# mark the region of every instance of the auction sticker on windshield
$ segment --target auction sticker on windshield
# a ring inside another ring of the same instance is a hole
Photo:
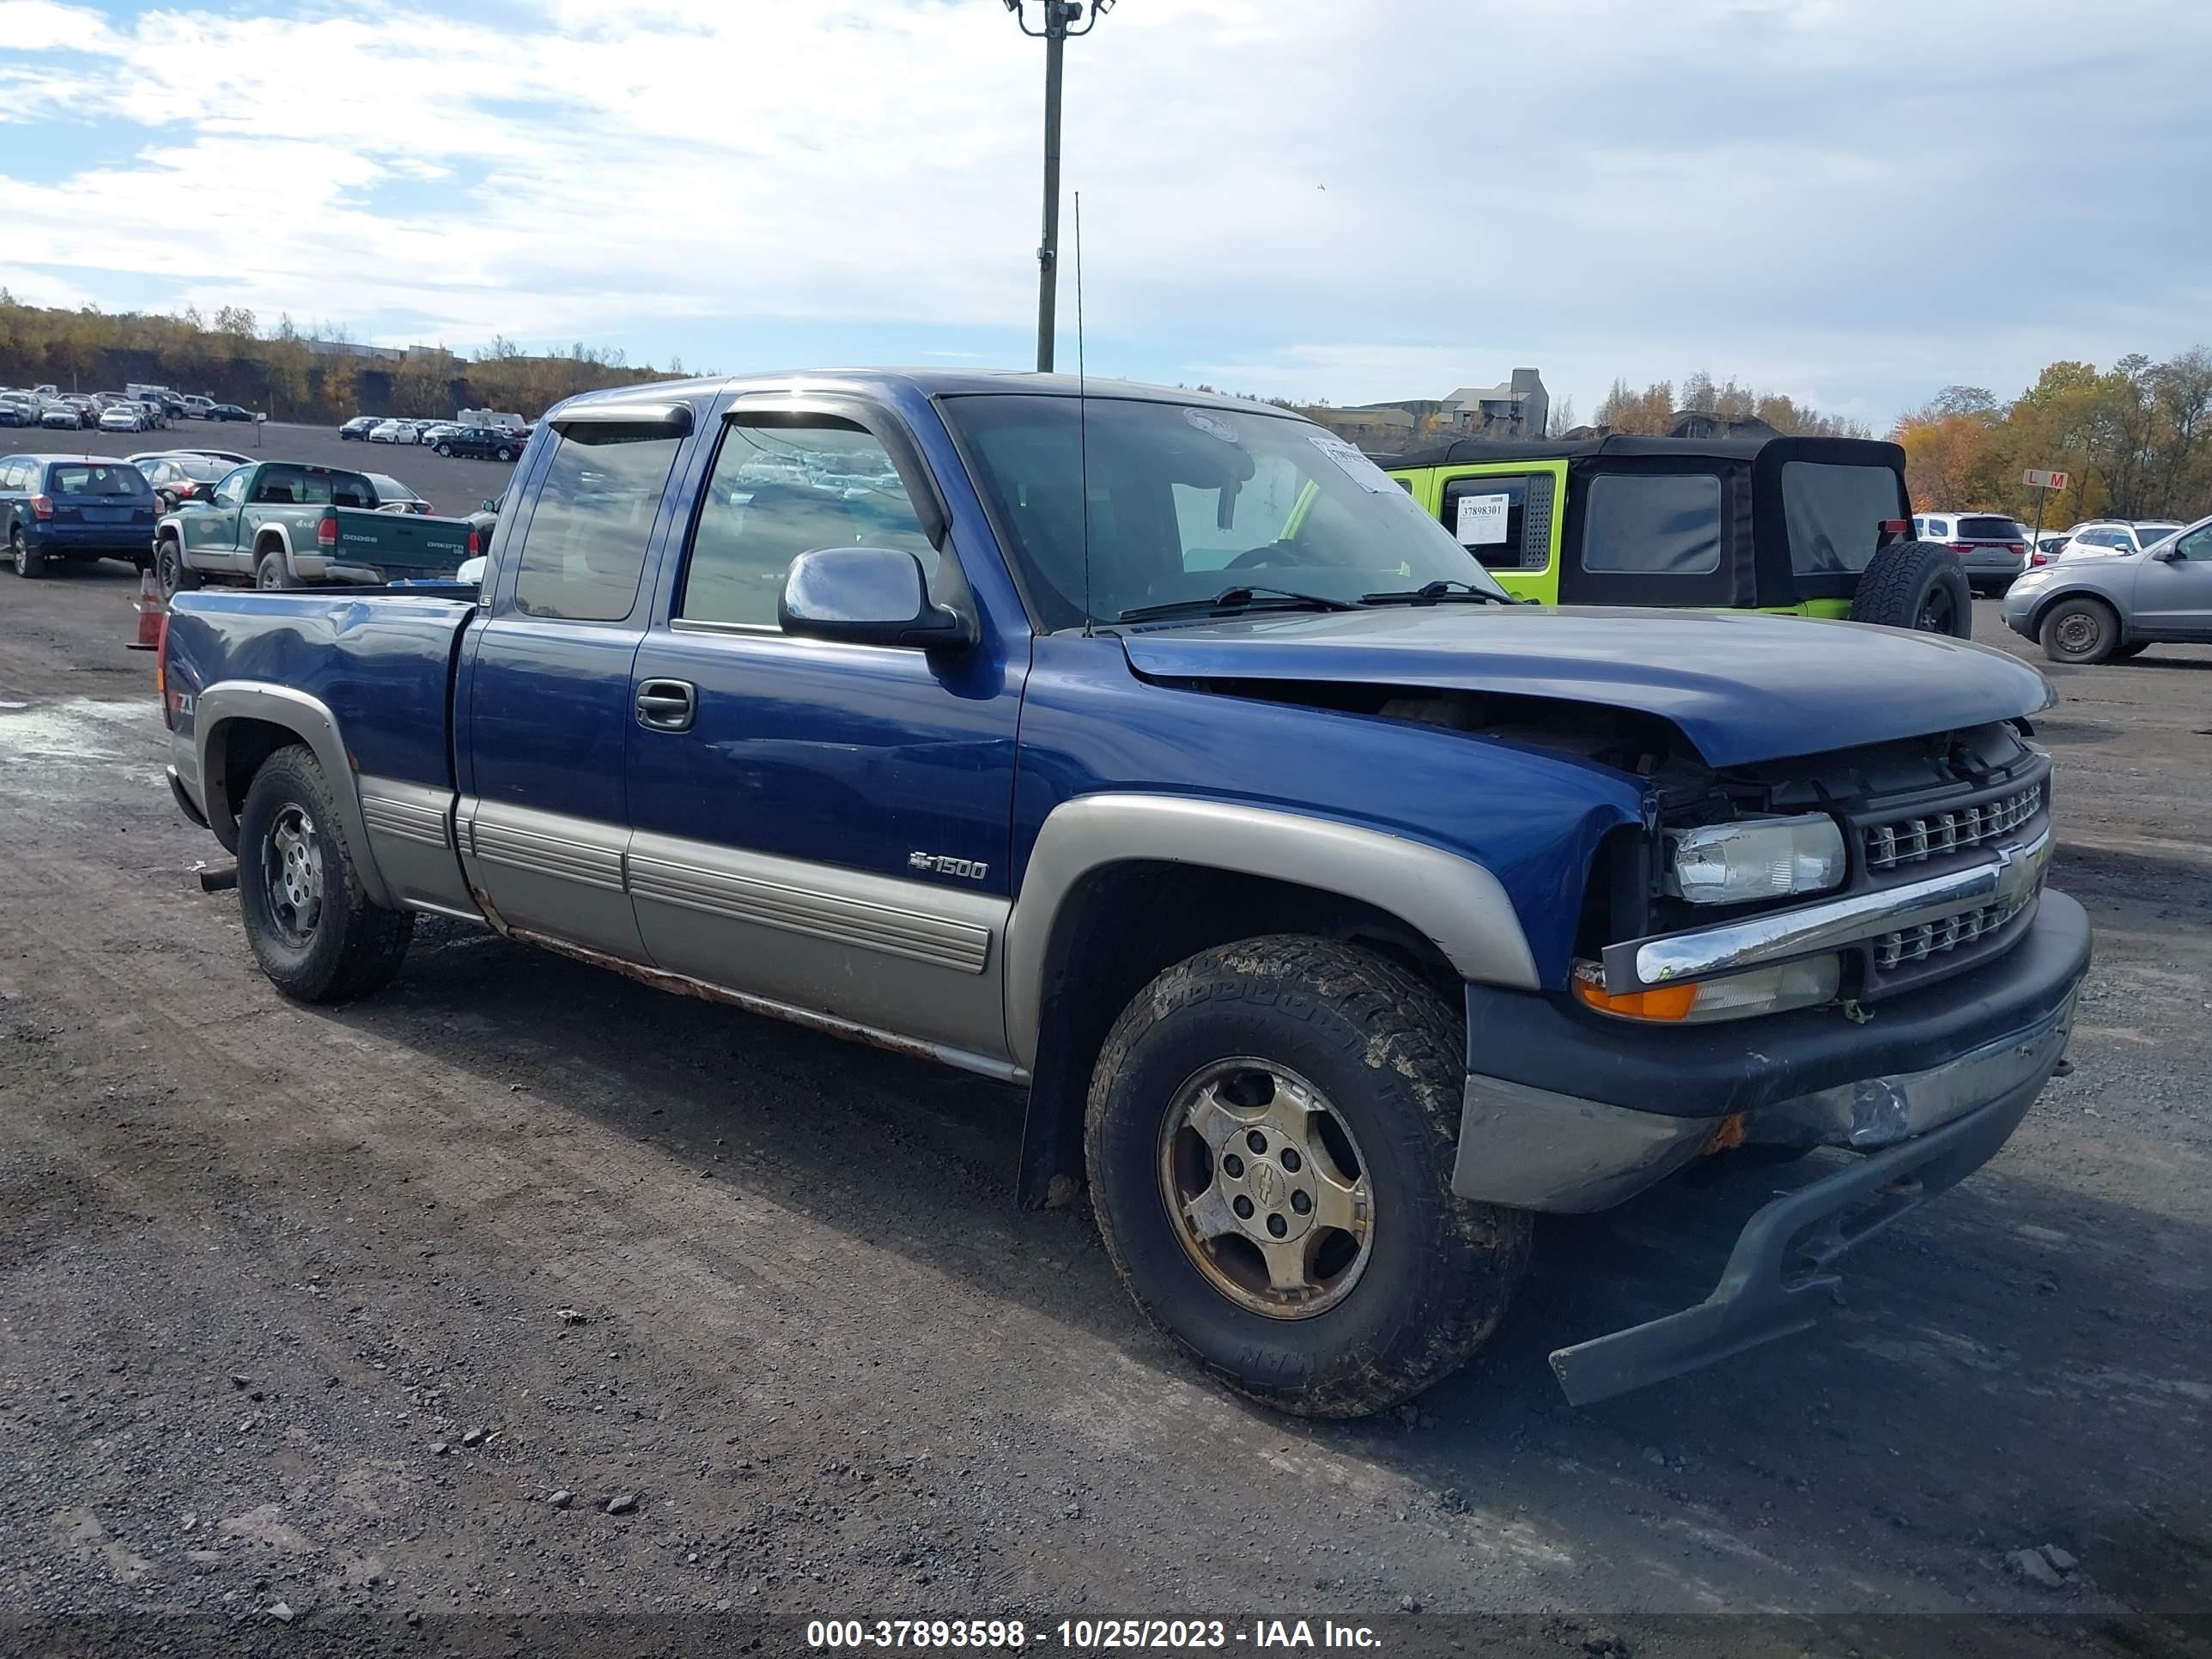
[[[1308,441],[1338,465],[1349,477],[1364,489],[1375,495],[1399,489],[1383,471],[1351,444],[1330,433],[1322,432],[1308,433]]]

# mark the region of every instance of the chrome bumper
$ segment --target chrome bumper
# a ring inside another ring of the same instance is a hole
[[[1677,1118],[1568,1096],[1473,1073],[1467,1079],[1452,1189],[1462,1197],[1524,1209],[1581,1213],[1610,1206],[1657,1182],[1714,1145],[1730,1117]],[[2069,1034],[2075,999],[2070,994],[2057,1010],[2019,1032],[1925,1071],[1858,1079],[1739,1114],[1741,1141],[1755,1144],[1833,1146],[1864,1152],[1881,1150],[1931,1132],[2028,1085],[2039,1088],[2060,1063]]]
[[[1838,949],[1959,911],[2027,901],[2039,887],[2054,847],[2047,828],[2029,842],[1995,848],[1992,858],[1929,878],[1707,927],[1609,945],[1602,952],[1606,990],[1618,994],[1755,967]]]

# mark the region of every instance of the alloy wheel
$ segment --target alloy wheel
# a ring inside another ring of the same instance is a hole
[[[1355,1285],[1370,1258],[1375,1219],[1373,1195],[1364,1160],[1346,1121],[1316,1086],[1285,1066],[1260,1059],[1237,1057],[1203,1067],[1177,1091],[1164,1119],[1158,1159],[1160,1191],[1180,1243],[1201,1275],[1219,1292],[1250,1311],[1280,1319],[1310,1318],[1339,1304]]]
[[[319,838],[311,816],[301,806],[289,803],[278,811],[263,843],[263,881],[270,916],[279,935],[295,948],[310,944],[319,919],[324,900],[324,865]]]

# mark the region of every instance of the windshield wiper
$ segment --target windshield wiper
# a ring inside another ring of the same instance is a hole
[[[1459,602],[1510,604],[1519,603],[1509,596],[1460,579],[1437,579],[1413,590],[1377,592],[1362,595],[1359,603],[1364,605]]]
[[[1121,623],[1133,623],[1188,614],[1246,610],[1267,602],[1269,609],[1296,607],[1338,611],[1357,608],[1350,602],[1261,584],[1243,584],[1229,587],[1210,598],[1192,599],[1136,607],[1121,611],[1115,620]]]

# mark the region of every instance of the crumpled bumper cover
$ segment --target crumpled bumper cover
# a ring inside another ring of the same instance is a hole
[[[1453,1185],[1462,1196],[1531,1209],[1589,1212],[1621,1201],[1716,1147],[1741,1142],[1844,1147],[1863,1157],[1765,1205],[1745,1224],[1712,1295],[1695,1307],[1553,1352],[1552,1365],[1571,1401],[1585,1404],[1703,1366],[1814,1324],[1819,1303],[1838,1281],[1831,1267],[1845,1251],[1986,1163],[2003,1145],[2062,1060],[2091,946],[2086,914],[2063,894],[2045,893],[2028,937],[1990,968],[1937,989],[1943,1000],[1885,1033],[1861,1027],[1856,1075],[1822,1036],[1794,1060],[1777,1029],[1790,1016],[1746,1022],[1736,1030],[1752,1084],[1692,1070],[1673,1097],[1644,1110],[1596,1097],[1619,1087],[1622,1068],[1604,1050],[1583,1057],[1590,1091],[1571,1093],[1471,1069]],[[1948,1054],[1930,1052],[1928,1016],[1954,1016]],[[1648,1055],[1637,1032],[1628,1073],[1649,1081]],[[1470,987],[1470,1054],[1477,1029]]]

